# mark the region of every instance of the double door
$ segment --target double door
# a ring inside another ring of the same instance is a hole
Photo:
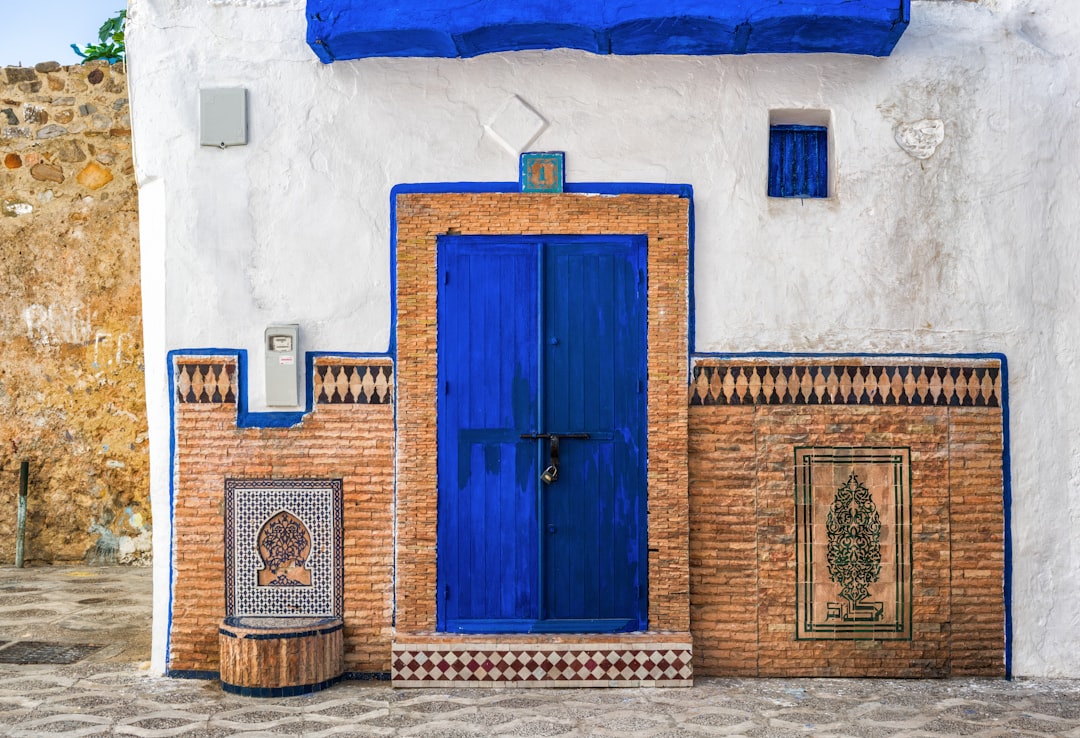
[[[439,630],[455,632],[614,632],[646,629],[646,301],[645,238],[636,236],[517,237],[443,236],[438,243],[438,488],[437,617]]]

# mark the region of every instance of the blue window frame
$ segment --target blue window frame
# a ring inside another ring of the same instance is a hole
[[[773,125],[770,129],[768,196],[772,197],[791,198],[828,198],[828,129],[823,126],[791,125]]]

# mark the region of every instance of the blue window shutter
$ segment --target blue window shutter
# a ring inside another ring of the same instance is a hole
[[[822,126],[778,125],[770,127],[769,174],[769,197],[828,198],[828,159],[827,128]]]

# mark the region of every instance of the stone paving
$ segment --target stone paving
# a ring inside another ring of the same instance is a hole
[[[223,693],[216,682],[170,679],[148,675],[150,600],[149,569],[48,567],[33,569],[0,568],[0,736],[121,736],[211,738],[230,736],[308,737],[415,736],[430,738],[462,738],[475,736],[611,736],[615,738],[667,738],[703,736],[798,736],[928,738],[943,736],[1056,736],[1080,738],[1080,680],[995,680],[991,679],[893,680],[700,679],[690,689],[461,689],[395,690],[380,682],[345,682],[315,695],[278,699],[241,698]],[[29,640],[58,644],[95,644],[103,647],[71,665],[4,664],[4,653]]]

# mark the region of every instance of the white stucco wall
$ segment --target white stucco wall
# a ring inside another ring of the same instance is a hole
[[[889,59],[827,55],[717,57],[598,57],[574,51],[508,53],[466,60],[382,59],[320,64],[305,43],[304,0],[132,0],[128,25],[129,71],[138,175],[146,196],[142,208],[146,341],[152,448],[156,583],[154,668],[163,669],[168,591],[168,404],[163,351],[179,348],[246,347],[251,357],[251,410],[264,409],[260,345],[266,324],[299,322],[302,350],[385,352],[391,331],[389,189],[402,182],[512,181],[518,161],[484,127],[514,94],[544,117],[548,125],[528,148],[566,151],[568,181],[690,183],[696,194],[696,346],[699,351],[922,353],[1003,352],[1009,359],[1012,467],[1014,674],[1080,676],[1080,382],[1080,313],[1075,292],[1080,281],[1080,58],[1080,5],[1059,0],[913,1],[911,26]],[[826,201],[771,200],[765,196],[769,110],[807,107],[832,111],[834,196]],[[237,86],[249,90],[249,144],[224,150],[198,146],[198,89]],[[945,138],[928,158],[916,158],[897,145],[897,128],[942,120]]]

